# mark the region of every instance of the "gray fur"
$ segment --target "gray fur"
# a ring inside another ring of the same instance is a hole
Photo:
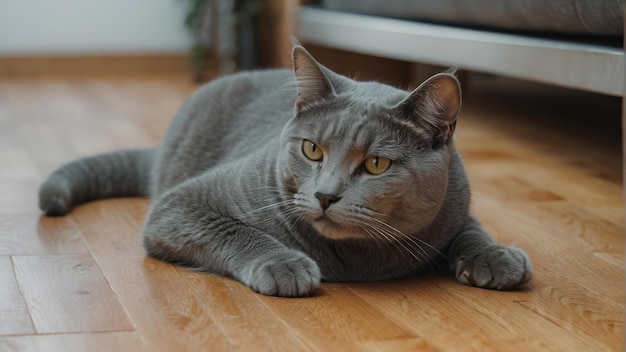
[[[149,196],[149,182],[151,169],[156,151],[146,149],[144,150],[128,150],[91,157],[83,158],[67,164],[53,172],[40,188],[39,193],[39,206],[48,215],[65,215],[74,205],[97,199],[124,196]]]
[[[81,202],[106,197],[149,194],[153,201],[142,231],[142,240],[148,255],[195,269],[235,278],[260,293],[281,296],[303,296],[311,293],[322,280],[342,282],[384,280],[405,277],[430,269],[444,261],[460,283],[494,289],[514,289],[530,280],[532,270],[528,257],[522,250],[496,244],[469,213],[470,193],[467,178],[452,138],[461,101],[457,79],[450,73],[436,75],[410,93],[374,82],[354,82],[319,65],[299,44],[294,45],[294,72],[275,70],[241,73],[215,81],[201,88],[181,107],[159,149],[118,152],[75,161],[56,170],[40,188],[40,206],[47,215],[62,215]],[[364,159],[374,156],[393,160],[388,170],[378,176],[363,170]],[[302,140],[313,140],[325,155],[315,162],[302,155]]]

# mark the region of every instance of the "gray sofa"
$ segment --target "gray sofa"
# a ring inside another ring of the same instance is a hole
[[[443,66],[456,66],[466,69],[509,76],[617,96],[624,96],[623,2],[619,0],[439,0],[323,0],[301,7],[299,14],[299,35],[305,42],[377,56]]]
[[[536,31],[558,33],[604,35],[621,36],[623,31],[623,4],[621,0],[510,0],[506,1],[484,0],[385,0],[326,0],[321,2],[321,7],[331,10],[417,20],[437,21],[443,23],[462,25],[470,25],[509,30]]]

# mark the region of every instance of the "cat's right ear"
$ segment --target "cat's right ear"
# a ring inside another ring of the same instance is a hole
[[[300,45],[294,45],[292,53],[293,66],[297,88],[296,111],[302,111],[316,104],[333,97],[335,94],[332,84],[322,69],[321,65]]]
[[[437,144],[446,143],[451,138],[454,133],[457,119],[461,106],[461,91],[458,79],[451,72],[445,72],[433,76],[425,81],[406,98],[399,106],[404,116],[409,116],[411,120],[417,122],[431,132],[433,137],[433,141]]]

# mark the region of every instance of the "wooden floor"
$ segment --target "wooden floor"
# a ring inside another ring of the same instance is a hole
[[[617,99],[525,85],[513,85],[508,81],[486,77],[471,80],[457,131],[457,143],[466,161],[474,192],[473,211],[499,241],[524,248],[533,260],[535,276],[526,289],[516,292],[487,291],[458,284],[449,276],[433,273],[405,280],[367,284],[322,284],[321,294],[311,298],[291,299],[260,296],[233,280],[192,272],[146,257],[137,237],[149,201],[142,199],[117,199],[89,203],[62,218],[41,218],[36,199],[38,184],[59,164],[83,156],[124,148],[157,145],[172,115],[194,88],[186,77],[116,78],[62,78],[19,79],[0,82],[0,350],[5,351],[165,351],[228,350],[251,351],[442,351],[465,350],[488,351],[614,351],[622,349],[624,310],[624,213],[619,126],[620,106]]]

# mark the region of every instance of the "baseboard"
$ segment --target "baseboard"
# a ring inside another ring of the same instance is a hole
[[[0,57],[0,78],[42,75],[63,75],[68,76],[134,74],[181,73],[192,71],[188,54],[169,54],[143,55],[105,55],[63,56],[22,56]]]

